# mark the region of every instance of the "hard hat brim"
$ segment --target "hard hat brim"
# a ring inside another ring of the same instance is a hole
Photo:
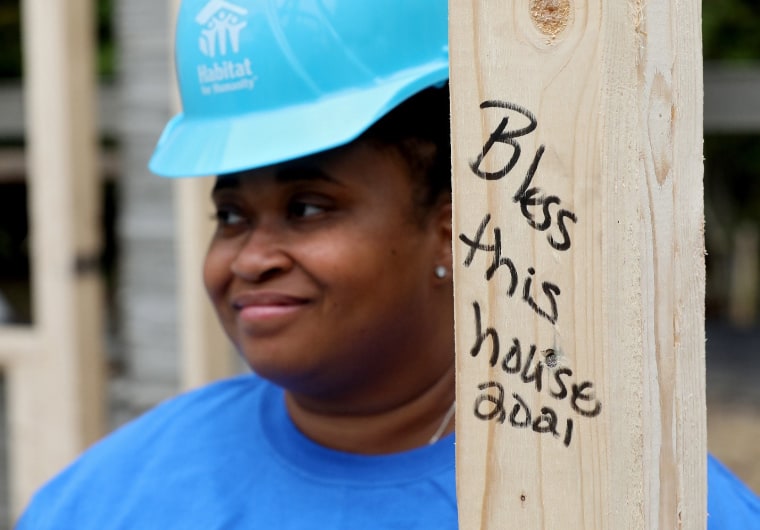
[[[380,118],[407,98],[428,87],[445,82],[448,78],[448,62],[441,61],[428,64],[424,67],[406,71],[366,88],[360,88],[317,99],[312,103],[263,112],[221,116],[213,118],[202,117],[195,118],[185,114],[176,115],[166,126],[149,164],[150,171],[165,177],[186,177],[224,174],[266,166],[302,157],[346,144],[355,139]]]

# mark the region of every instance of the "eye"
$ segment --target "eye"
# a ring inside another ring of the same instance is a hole
[[[238,226],[243,224],[246,222],[246,218],[233,208],[220,206],[213,215],[213,217],[217,222],[219,228]]]
[[[316,200],[306,199],[298,199],[291,202],[288,207],[288,213],[293,218],[309,218],[321,215],[327,212],[328,208],[327,206],[320,203]]]

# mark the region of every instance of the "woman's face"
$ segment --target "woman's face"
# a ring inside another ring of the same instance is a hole
[[[435,266],[443,265],[450,270],[451,229],[449,204],[441,204],[422,220],[413,212],[413,185],[403,160],[390,149],[381,150],[360,141],[327,154],[220,178],[212,194],[219,224],[209,248],[204,269],[205,285],[227,334],[255,372],[292,391],[314,396],[352,398],[362,393],[385,392],[397,385],[422,384],[428,370],[439,370],[442,342],[446,362],[452,362],[451,280],[435,278]]]

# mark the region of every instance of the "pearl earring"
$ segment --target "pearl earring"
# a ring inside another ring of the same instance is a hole
[[[447,271],[445,267],[441,265],[440,265],[435,268],[435,276],[440,279],[444,279],[447,275]]]

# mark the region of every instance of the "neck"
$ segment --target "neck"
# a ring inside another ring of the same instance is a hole
[[[324,446],[341,451],[362,454],[385,454],[404,451],[427,445],[431,440],[445,436],[454,431],[454,417],[450,413],[454,400],[455,389],[454,380],[454,366],[453,362],[418,394],[395,402],[389,402],[382,407],[373,406],[371,412],[353,408],[349,413],[337,412],[333,406],[324,407],[316,400],[288,391],[286,393],[286,406],[293,422],[307,437]]]

